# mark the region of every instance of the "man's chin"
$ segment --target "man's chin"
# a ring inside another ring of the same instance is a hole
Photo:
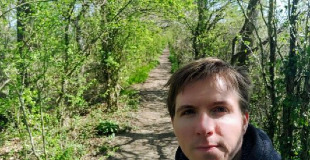
[[[197,160],[195,159],[200,160],[223,160],[223,153],[219,150],[215,148],[215,149],[210,150],[206,151],[203,151],[199,150],[195,152],[195,157],[194,157],[190,159]]]

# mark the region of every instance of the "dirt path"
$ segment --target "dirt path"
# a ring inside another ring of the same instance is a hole
[[[116,136],[113,140],[113,144],[119,148],[116,154],[108,159],[145,159],[149,160],[158,159],[174,159],[174,155],[177,147],[177,142],[173,132],[171,124],[169,115],[165,105],[165,100],[167,89],[162,87],[167,81],[170,76],[170,67],[171,65],[168,59],[169,52],[166,48],[160,58],[160,64],[156,69],[152,70],[146,82],[142,84],[135,85],[134,88],[140,91],[142,101],[138,112],[134,113],[135,117],[134,124],[137,128],[128,133],[121,134]]]

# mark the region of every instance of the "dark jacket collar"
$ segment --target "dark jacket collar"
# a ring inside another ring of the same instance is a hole
[[[275,150],[270,139],[269,138],[266,133],[259,129],[258,129],[251,125],[249,125],[247,130],[244,136],[242,147],[242,160],[281,160],[281,158],[279,154]]]
[[[249,125],[245,134],[243,138],[242,151],[242,155],[241,160],[281,160],[281,156],[277,153],[272,145],[272,143],[266,133],[265,134],[262,130],[258,129],[251,125]],[[185,156],[180,147],[179,146],[176,152],[175,159],[176,160],[187,160],[189,159]]]

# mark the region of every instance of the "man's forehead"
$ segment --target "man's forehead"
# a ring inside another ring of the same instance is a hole
[[[214,87],[218,89],[218,91],[223,91],[232,90],[236,91],[237,86],[235,84],[230,77],[218,74],[216,74],[214,75],[202,78],[196,80],[192,80],[184,83],[184,84],[181,89],[180,87],[179,93],[183,92],[185,88],[191,87],[194,84],[198,82],[204,82],[200,84],[203,85],[208,85],[212,87]]]

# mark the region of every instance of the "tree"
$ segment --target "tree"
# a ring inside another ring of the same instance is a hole
[[[191,31],[193,36],[193,40],[192,42],[194,58],[197,59],[201,58],[206,56],[207,52],[205,49],[208,42],[205,42],[204,39],[212,29],[214,29],[217,23],[222,19],[223,19],[224,14],[223,12],[226,8],[229,3],[229,2],[224,3],[205,0],[199,0],[195,3],[197,3],[198,18],[193,27]]]
[[[27,43],[26,35],[27,31],[27,28],[29,24],[29,19],[28,19],[32,12],[30,4],[22,5],[26,2],[23,0],[19,0],[16,5],[21,7],[17,7],[17,24],[16,28],[17,32],[17,36],[18,52],[20,60],[21,61],[18,66],[19,75],[18,80],[18,86],[16,90],[17,94],[18,94],[19,104],[23,114],[23,120],[28,132],[32,148],[32,150],[37,159],[40,159],[36,152],[35,145],[33,139],[32,132],[29,125],[28,118],[26,111],[26,109],[24,97],[24,89],[30,86],[28,69],[27,67],[28,65],[26,60],[28,57],[26,49]]]
[[[253,37],[253,33],[255,29],[255,25],[257,20],[257,15],[258,15],[257,11],[257,7],[260,1],[256,0],[250,0],[247,8],[246,12],[243,10],[245,18],[243,26],[239,32],[239,34],[233,39],[232,44],[232,49],[231,64],[236,64],[242,66],[248,65],[247,64],[249,60],[249,55],[250,55],[252,51],[252,47],[254,42]],[[242,7],[239,0],[238,1],[239,5],[242,9]],[[236,45],[237,40],[241,43],[237,43],[240,45]]]
[[[297,72],[297,50],[298,52],[297,45],[297,18],[298,20],[297,8],[298,0],[292,0],[292,4],[288,3],[288,12],[290,28],[289,33],[290,33],[289,40],[289,45],[290,43],[289,50],[288,61],[285,66],[285,74],[286,96],[286,101],[284,101],[283,106],[283,131],[282,135],[283,139],[281,145],[282,153],[284,158],[286,158],[290,159],[294,156],[293,147],[293,141],[294,123],[293,119],[294,115],[294,111],[297,106],[293,104],[298,104],[298,100],[297,102],[298,97],[296,97],[296,80],[295,80]]]
[[[309,55],[310,51],[310,43],[309,28],[310,6],[310,1],[308,1],[306,6],[307,6],[306,16],[305,21],[305,30],[304,28],[305,36],[302,44],[304,44],[301,49],[301,63],[298,67],[298,70],[301,71],[304,76],[299,75],[301,79],[297,86],[300,90],[298,92],[298,98],[299,96],[301,100],[300,113],[300,119],[299,121],[301,126],[300,135],[302,150],[300,154],[300,158],[305,159],[309,158],[309,154],[310,148],[309,149],[310,142],[310,138],[309,133],[310,135],[309,119],[307,113],[309,113],[309,109],[310,99],[309,95],[310,91],[310,59]]]

